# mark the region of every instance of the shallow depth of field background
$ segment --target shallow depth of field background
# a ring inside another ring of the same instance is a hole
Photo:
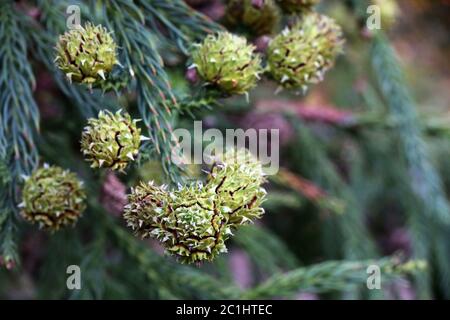
[[[278,176],[269,178],[265,217],[256,223],[258,227],[240,232],[228,243],[229,251],[213,263],[192,267],[229,281],[242,289],[249,288],[273,275],[299,267],[331,260],[377,258],[396,254],[402,259],[415,258],[427,260],[429,267],[427,277],[403,276],[382,287],[385,299],[449,298],[450,271],[441,265],[450,266],[450,261],[434,252],[425,257],[417,255],[417,246],[435,247],[431,235],[438,231],[443,233],[439,241],[447,241],[443,248],[450,250],[450,229],[424,222],[415,230],[411,221],[412,210],[422,211],[416,205],[409,181],[414,173],[408,170],[395,128],[395,120],[389,116],[385,100],[374,83],[374,73],[370,65],[370,39],[354,24],[338,1],[324,1],[323,10],[342,24],[347,40],[345,52],[321,84],[312,86],[305,97],[285,91],[275,96],[276,85],[266,80],[250,93],[250,106],[242,96],[221,101],[222,107],[201,114],[205,126],[213,128],[280,128],[281,150],[281,169]],[[77,227],[78,236],[74,238],[72,229],[50,235],[22,222],[19,249],[22,264],[0,269],[0,299],[64,298],[164,298],[156,280],[149,284],[147,276],[127,254],[112,245],[99,254],[95,249],[97,235],[90,228],[97,220],[84,217]],[[398,0],[400,10],[395,23],[386,33],[397,52],[419,115],[419,120],[428,154],[442,181],[448,197],[450,186],[450,2],[442,0]],[[76,133],[80,124],[73,120],[71,102],[61,96],[50,75],[40,64],[34,64],[37,85],[34,93],[41,113],[42,133],[46,140],[40,147],[47,158],[85,170],[79,157]],[[99,191],[98,202],[117,225],[124,225],[120,213],[127,187],[142,179],[164,182],[160,165],[151,161],[126,176],[108,176]],[[95,271],[82,273],[91,284],[88,292],[68,292],[65,287],[66,264],[77,264]],[[184,77],[184,60],[167,50],[164,56],[174,89],[183,93],[188,85]],[[340,295],[299,290],[292,298],[298,299],[353,298],[353,290]],[[218,20],[224,12],[219,0],[196,8]],[[156,256],[162,252],[156,241],[141,241]],[[120,97],[122,103],[133,106],[134,96],[130,94]],[[190,128],[193,119],[184,116],[178,126]],[[344,231],[344,238],[334,233],[336,224]],[[194,174],[200,175],[198,168],[193,168]],[[416,182],[419,189],[421,181],[419,176]],[[146,268],[151,271],[151,262]]]

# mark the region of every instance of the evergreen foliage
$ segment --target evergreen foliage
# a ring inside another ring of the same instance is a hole
[[[0,2],[0,262],[0,297],[8,297],[8,289],[25,274],[33,279],[31,298],[104,299],[291,299],[306,292],[329,298],[387,298],[389,284],[405,278],[412,282],[418,298],[450,298],[450,219],[448,166],[449,128],[445,123],[421,115],[389,38],[382,30],[363,37],[361,33],[369,1],[346,0],[338,5],[353,28],[342,27],[326,16],[333,6],[325,1],[269,1],[270,6],[279,6],[269,27],[255,15],[242,26],[239,21],[215,21],[181,0],[103,0],[97,1],[33,0],[21,1],[5,0]],[[301,109],[272,107],[291,134],[281,149],[281,168],[275,176],[263,177],[259,164],[240,162],[233,166],[215,162],[205,176],[187,163],[175,163],[171,157],[180,150],[174,130],[181,127],[191,131],[194,119],[224,131],[233,127],[257,105],[253,97],[273,98],[276,86],[283,85],[282,104],[296,103],[308,97],[295,95],[288,88],[313,87],[323,80],[318,90],[326,90],[339,107],[303,114]],[[394,212],[411,239],[411,252],[386,252],[380,247],[373,221],[390,224],[387,212]],[[50,233],[24,221],[19,212],[24,198],[29,220],[47,219],[76,210],[77,225]],[[102,200],[109,171],[103,167],[118,169],[117,184],[130,191],[128,207],[124,192],[112,195],[126,219],[115,217]],[[66,289],[66,267],[75,263],[83,269],[83,289],[72,291]],[[259,48],[259,35],[278,31],[278,25],[294,25],[296,46],[286,33],[275,36],[268,48]],[[66,34],[66,10],[70,4],[80,7],[83,29]],[[247,285],[236,283],[232,263],[241,252],[250,273]],[[383,290],[367,289],[368,266],[377,265],[383,274]],[[124,224],[128,223],[140,236],[160,239],[166,251],[198,265],[186,265],[163,253],[158,241],[137,239]],[[43,170],[44,162],[61,169],[27,187],[26,181]],[[97,61],[105,46],[101,36],[106,35],[117,56],[108,54],[109,63]],[[367,78],[366,88],[358,94],[352,87],[355,78]],[[85,62],[93,66],[88,81],[83,81]],[[56,115],[48,114],[43,105],[57,105]],[[245,11],[260,10],[250,1],[245,1]],[[334,62],[343,45],[342,35],[347,36],[345,52]],[[142,176],[152,176],[156,182],[139,184]],[[78,53],[75,61],[65,55],[68,49]],[[50,74],[52,85],[46,86],[42,74]],[[299,43],[306,31],[309,39],[307,44]],[[93,47],[78,49],[88,40]],[[315,18],[297,19],[296,14]],[[68,179],[63,170],[74,172]],[[270,59],[276,50],[276,62]],[[285,76],[295,77],[290,83]]]

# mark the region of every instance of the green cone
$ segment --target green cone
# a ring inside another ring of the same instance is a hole
[[[254,158],[243,152],[238,152],[236,162],[232,153],[228,153],[213,165],[206,184],[192,184],[180,187],[176,190],[171,191],[164,186],[156,186],[153,182],[143,183],[133,189],[128,198],[129,203],[125,209],[124,218],[137,235],[143,238],[153,237],[161,241],[167,253],[176,255],[181,262],[190,263],[213,260],[218,254],[228,251],[224,243],[232,234],[232,230],[261,216],[264,212],[260,206],[267,192],[260,186],[264,181],[260,164]]]
[[[102,80],[105,80],[107,76],[118,62],[116,55],[116,45],[113,39],[107,30],[101,26],[93,26],[90,22],[83,27],[71,30],[60,37],[56,47],[57,55],[55,60],[56,66],[64,72],[69,81],[91,85],[95,84]]]
[[[247,44],[247,40],[243,37],[237,36],[227,32],[221,32],[214,36],[210,34],[196,49],[192,54],[193,65],[197,70],[202,79],[209,85],[216,87],[226,94],[243,94],[247,92],[256,85],[262,70],[260,56],[254,53],[255,46]]]
[[[114,114],[108,111],[100,111],[98,118],[92,118],[88,120],[88,124],[83,131],[81,141],[81,150],[87,161],[91,162],[91,168],[98,168],[103,167],[122,171],[126,168],[130,161],[134,160],[138,153],[141,140],[140,130],[136,125],[137,120],[132,120],[129,114],[119,111]]]
[[[300,20],[290,29],[286,29],[272,40],[267,51],[268,66],[268,70],[273,79],[277,81],[282,87],[306,90],[308,85],[318,83],[322,81],[326,72],[333,67],[337,55],[343,51],[343,40],[341,28],[329,17],[316,13],[311,13],[306,15]]]
[[[30,177],[26,179],[22,193],[21,214],[26,220],[32,223],[37,223],[42,228],[55,231],[65,226],[74,224],[82,214],[86,207],[85,203],[86,195],[81,183],[75,174],[56,166],[46,166],[35,171]]]

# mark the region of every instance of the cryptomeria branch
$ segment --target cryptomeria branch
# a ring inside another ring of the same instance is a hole
[[[144,24],[145,21],[143,11],[130,1],[124,0],[112,0],[101,3],[98,7],[98,2],[92,3],[92,8],[101,8],[105,18],[105,23],[109,29],[115,31],[114,35],[122,49],[120,60],[124,67],[136,81],[137,101],[139,111],[150,136],[154,149],[160,157],[164,168],[173,182],[181,180],[180,168],[172,163],[170,159],[172,151],[177,143],[173,133],[172,123],[178,107],[165,71],[163,67],[163,62],[154,42],[154,36]]]
[[[39,126],[39,112],[33,96],[32,91],[35,85],[35,81],[30,63],[27,56],[27,40],[25,31],[26,25],[20,13],[16,12],[10,2],[2,2],[0,9],[0,40],[2,44],[0,51],[0,63],[2,67],[0,77],[0,106],[1,110],[0,143],[0,151],[3,159],[10,150],[12,155],[7,164],[10,169],[13,182],[17,182],[21,174],[29,174],[36,165],[38,158],[37,151],[34,141],[34,135]]]
[[[127,232],[114,224],[110,224],[110,230],[116,241],[119,246],[139,263],[139,267],[144,271],[150,281],[155,282],[162,288],[167,295],[177,296],[180,298],[204,298],[227,299],[235,297],[239,290],[235,287],[229,286],[217,280],[206,274],[189,267],[176,265],[159,256],[149,249],[142,246]]]
[[[8,261],[15,259],[14,229],[13,216],[17,209],[17,189],[22,175],[29,175],[38,163],[38,155],[35,143],[34,136],[39,127],[39,112],[32,93],[35,83],[30,62],[27,56],[27,45],[25,17],[15,10],[13,1],[3,1],[0,5],[0,41],[2,45],[0,49],[0,62],[1,68],[0,77],[0,159],[9,171],[9,178],[0,191],[0,239],[2,243],[2,253]]]
[[[299,263],[296,257],[278,236],[265,228],[251,225],[249,226],[244,226],[237,230],[235,240],[236,243],[243,248],[258,267],[262,270],[271,273],[283,270],[295,268]]]
[[[184,0],[137,0],[142,7],[142,9],[145,14],[146,20],[155,32],[162,38],[178,47],[183,53],[187,54],[190,47],[194,41],[202,40],[205,34],[224,29],[222,27],[197,11],[188,6]]]
[[[97,92],[89,92],[85,87],[73,84],[71,84],[57,68],[54,62],[56,52],[54,48],[56,44],[58,35],[62,34],[65,30],[65,19],[61,19],[61,12],[64,12],[68,5],[65,1],[43,0],[38,0],[38,5],[41,15],[40,22],[42,26],[35,24],[31,24],[27,29],[29,36],[35,47],[32,52],[37,60],[43,63],[55,78],[55,82],[63,93],[77,105],[80,112],[87,117],[91,117],[97,114],[99,110],[108,108],[104,98]]]
[[[425,213],[431,218],[436,218],[448,225],[450,222],[450,209],[444,193],[440,178],[431,164],[422,138],[414,103],[408,89],[404,84],[403,76],[399,68],[399,63],[395,56],[393,49],[391,48],[383,35],[379,34],[374,40],[371,54],[373,67],[376,76],[381,90],[389,108],[390,113],[396,121],[396,130],[400,139],[404,154],[408,162],[412,188],[417,196],[424,202],[426,208]]]
[[[448,285],[450,281],[450,275],[448,269],[448,263],[450,255],[446,233],[450,225],[450,208],[441,179],[431,162],[425,143],[422,137],[422,132],[416,111],[416,107],[399,67],[399,63],[392,48],[381,33],[374,38],[371,55],[373,67],[380,89],[387,104],[390,114],[396,121],[395,131],[399,138],[401,150],[407,162],[409,173],[409,183],[418,205],[422,210],[410,210],[410,223],[416,227],[425,222],[435,231],[421,227],[422,233],[416,232],[416,236],[427,237],[435,243],[428,247],[436,257],[438,271],[444,290],[448,295]],[[415,245],[416,249],[421,249],[421,255],[428,255],[423,244],[416,240]],[[427,218],[418,217],[419,214],[424,214]]]
[[[302,291],[321,293],[325,292],[340,291],[345,291],[353,287],[358,287],[366,285],[368,277],[367,268],[371,265],[377,265],[380,269],[383,282],[384,281],[397,275],[411,272],[422,267],[416,266],[414,262],[406,267],[396,267],[396,262],[391,259],[382,259],[377,261],[369,261],[354,262],[340,261],[330,261],[319,264],[297,269],[284,274],[278,274],[271,277],[267,281],[243,294],[243,298],[250,299],[261,299],[291,296]]]

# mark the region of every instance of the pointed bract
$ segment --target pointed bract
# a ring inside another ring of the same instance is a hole
[[[28,221],[32,223],[38,223],[41,228],[54,231],[68,225],[73,225],[78,219],[86,208],[85,202],[86,195],[81,182],[76,175],[59,167],[51,166],[46,166],[35,171],[25,182],[22,193],[22,201],[19,206],[21,210],[21,215]]]
[[[65,73],[67,78],[71,82],[82,83],[91,86],[100,81],[105,80],[107,76],[118,62],[116,52],[116,44],[108,31],[101,26],[95,26],[88,22],[84,27],[73,29],[60,36],[59,41],[56,46],[57,56],[54,60],[57,67]]]
[[[301,89],[304,91],[305,86],[318,83],[322,81],[326,72],[333,67],[336,58],[343,50],[343,40],[341,28],[329,17],[316,13],[310,13],[303,16],[291,29],[287,29],[282,33],[275,37],[269,45],[267,52],[268,67],[268,71],[272,78],[278,82],[284,88]]]
[[[136,121],[133,121],[128,113],[122,113],[120,110],[114,114],[106,110],[99,112],[98,118],[92,118],[88,120],[88,125],[83,130],[81,142],[81,150],[87,161],[91,162],[91,167],[105,167],[114,170],[124,170],[130,161],[134,161],[135,157],[138,153],[141,141],[140,129],[136,125]]]
[[[227,251],[225,242],[232,234],[232,229],[251,222],[262,215],[263,211],[260,205],[264,199],[265,192],[261,185],[264,181],[261,165],[249,153],[242,151],[235,153],[234,149],[223,156],[211,167],[210,176],[206,184],[193,183],[188,185],[178,185],[177,189],[169,191],[163,186],[158,187],[151,182],[147,183],[141,183],[138,187],[134,188],[128,198],[128,204],[125,209],[124,218],[137,235],[143,238],[153,237],[161,241],[167,253],[176,255],[182,262],[191,263],[199,262],[204,260],[211,261],[220,253]]]
[[[260,74],[263,70],[261,64],[261,57],[254,52],[255,47],[247,42],[246,38],[234,35],[227,32],[221,32],[214,36],[212,35],[207,36],[203,42],[192,54],[192,59],[200,76],[208,85],[216,87],[225,93],[230,94],[244,94],[255,86]]]

